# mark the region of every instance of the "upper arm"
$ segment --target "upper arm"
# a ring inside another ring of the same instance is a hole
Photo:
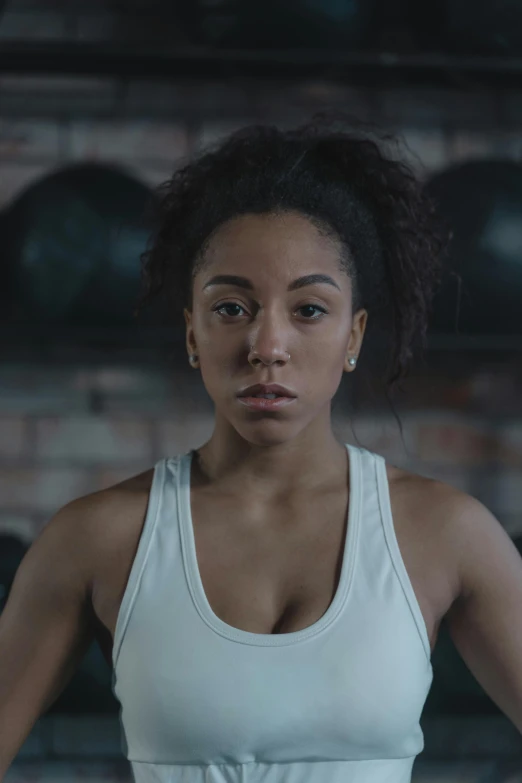
[[[486,507],[475,498],[461,494],[454,504],[451,522],[449,542],[456,552],[460,582],[460,593],[446,616],[448,630],[457,649],[467,666],[485,691],[522,734],[522,559],[513,542],[500,523]]]
[[[85,523],[86,504],[83,498],[64,506],[46,525],[27,551],[16,573],[7,602],[0,617],[0,780],[38,718],[54,701],[69,681],[93,639],[90,605],[90,578],[88,564],[88,527]]]

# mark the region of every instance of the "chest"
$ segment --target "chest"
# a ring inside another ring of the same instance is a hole
[[[206,597],[214,613],[231,626],[254,633],[277,634],[294,632],[314,624],[325,614],[335,595],[339,582],[348,527],[349,490],[340,488],[315,497],[281,504],[269,509],[229,497],[218,497],[195,491],[191,491],[191,511],[198,567]],[[413,517],[412,495],[396,482],[395,468],[389,467],[390,497],[394,526],[400,551],[426,625],[431,648],[435,646],[440,621],[453,601],[450,574],[451,565],[437,540],[436,529],[422,524],[422,519]],[[133,513],[120,537],[117,557],[107,558],[100,566],[93,593],[93,608],[98,621],[97,637],[101,648],[110,666],[116,621],[140,537],[147,506],[147,497],[143,497],[141,505],[133,497]]]

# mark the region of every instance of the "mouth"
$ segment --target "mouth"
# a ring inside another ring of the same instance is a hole
[[[237,397],[239,403],[252,410],[259,411],[274,411],[295,402],[296,397],[294,397],[272,394],[264,396],[258,394],[257,396],[249,393],[249,396],[242,395]]]
[[[255,384],[239,392],[237,396],[240,398],[264,398],[271,399],[284,398],[293,399],[298,396],[291,390],[278,384]]]

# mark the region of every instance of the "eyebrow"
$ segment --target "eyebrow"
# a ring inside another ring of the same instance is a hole
[[[249,279],[240,276],[223,274],[212,277],[203,287],[203,291],[212,286],[223,285],[231,285],[244,288],[248,290],[254,290],[254,286]],[[287,290],[292,291],[310,285],[319,283],[331,285],[341,291],[337,283],[329,276],[325,274],[311,274],[299,278],[290,283]]]

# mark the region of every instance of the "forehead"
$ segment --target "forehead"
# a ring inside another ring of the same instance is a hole
[[[266,264],[272,262],[279,268],[282,260],[303,264],[310,260],[316,263],[322,259],[325,263],[338,264],[341,250],[340,242],[331,231],[316,225],[303,214],[292,212],[280,214],[248,214],[235,217],[218,227],[207,243],[203,256],[207,265],[233,260],[241,260],[242,264],[249,263],[253,265],[262,260]]]

